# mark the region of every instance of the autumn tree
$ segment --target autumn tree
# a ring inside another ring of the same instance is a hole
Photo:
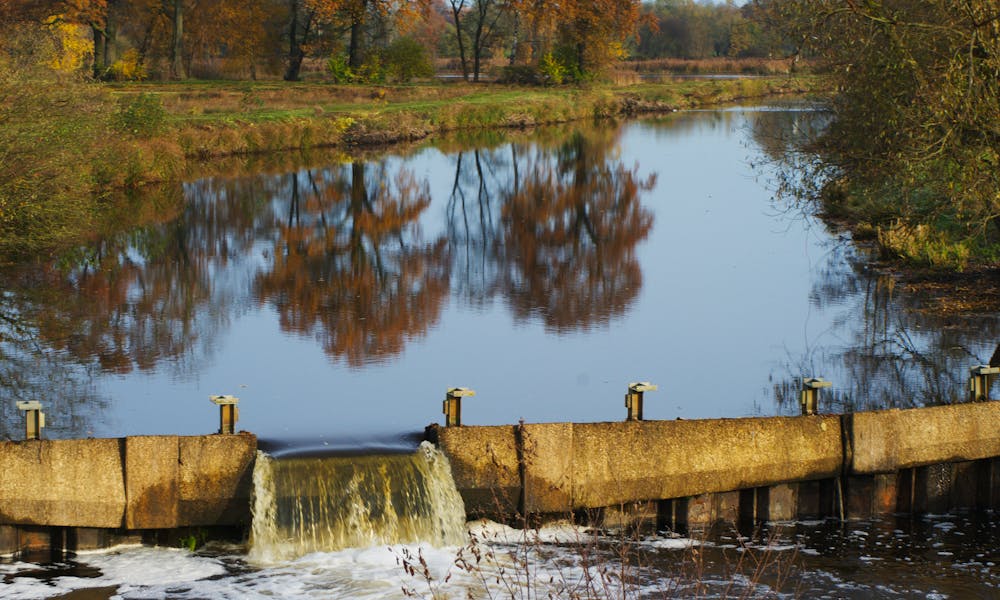
[[[828,209],[869,225],[886,251],[919,261],[961,267],[974,255],[993,261],[1000,250],[1000,156],[1000,13],[995,2],[983,0],[908,2],[902,1],[829,3],[821,0],[757,0],[756,12],[768,22],[780,26],[799,52],[817,56],[839,90],[831,103],[834,119],[821,143]]]
[[[454,29],[460,55],[463,77],[468,80],[471,72],[473,80],[479,82],[483,58],[489,49],[501,39],[504,27],[512,20],[514,3],[509,0],[448,0],[452,15]],[[465,44],[468,43],[471,54],[471,67]]]

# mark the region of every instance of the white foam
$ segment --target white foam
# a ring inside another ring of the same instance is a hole
[[[79,562],[100,570],[101,574],[96,577],[83,577],[68,575],[56,575],[58,567],[45,567],[23,563],[5,564],[3,570],[12,583],[0,585],[0,596],[10,600],[35,600],[61,595],[77,589],[101,587],[119,587],[119,594],[133,593],[125,597],[143,597],[142,590],[161,590],[224,574],[226,570],[218,559],[201,557],[180,549],[133,547],[126,547],[109,552],[89,554]],[[27,571],[48,571],[53,573],[54,577],[46,578],[18,575]]]

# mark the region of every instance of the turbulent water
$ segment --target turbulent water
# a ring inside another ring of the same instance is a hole
[[[416,453],[338,457],[273,458],[258,452],[254,475],[253,523],[249,557],[253,562],[268,563],[296,558],[314,552],[420,542],[435,546],[460,545],[465,541],[465,514],[462,500],[455,486],[446,456],[425,441]]]

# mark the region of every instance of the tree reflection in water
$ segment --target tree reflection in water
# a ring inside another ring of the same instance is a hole
[[[641,194],[655,186],[655,175],[641,180],[635,167],[630,169],[615,159],[620,130],[607,129],[599,131],[577,131],[552,149],[538,146],[533,151],[515,143],[502,150],[474,151],[470,162],[459,152],[449,210],[449,238],[458,248],[458,286],[472,302],[481,303],[496,294],[503,295],[518,320],[540,319],[547,330],[561,333],[588,329],[625,313],[642,288],[642,272],[634,248],[650,234],[653,215],[639,203]]]
[[[372,166],[357,161],[348,167],[327,170],[315,176],[312,172],[288,175],[292,190],[287,203],[287,218],[278,230],[271,254],[271,264],[256,278],[255,293],[259,301],[276,306],[283,330],[304,335],[316,335],[329,355],[343,358],[354,367],[385,360],[402,352],[406,341],[424,334],[437,319],[449,290],[450,262],[444,237],[429,243],[422,242],[419,219],[430,203],[429,190],[404,169],[392,176],[384,162]]]
[[[845,412],[935,405],[967,401],[969,367],[990,362],[992,354],[1000,350],[1000,314],[944,313],[934,308],[929,297],[902,288],[897,276],[873,268],[872,257],[842,232],[840,243],[827,256],[827,262],[817,271],[809,302],[819,310],[838,313],[830,330],[804,356],[792,357],[774,373],[773,394],[780,409],[788,415],[797,412],[801,376],[823,376],[833,381],[833,392],[823,395],[823,412]],[[761,112],[751,115],[753,136],[772,162],[767,166],[776,170],[775,185],[779,202],[802,212],[804,218],[814,218],[814,195],[819,186],[808,179],[820,157],[810,152],[809,146],[825,119],[809,120],[809,115],[796,112]]]

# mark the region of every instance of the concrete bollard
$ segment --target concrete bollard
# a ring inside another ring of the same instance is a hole
[[[975,402],[988,401],[990,389],[995,375],[1000,374],[1000,367],[996,367],[987,365],[978,365],[970,368],[970,377],[969,381],[970,401]]]
[[[625,396],[625,406],[627,409],[627,421],[643,421],[643,394],[647,391],[656,391],[658,386],[649,382],[633,382],[628,384],[628,390]]]
[[[800,399],[801,415],[814,415],[818,413],[819,393],[821,388],[831,387],[832,383],[819,377],[814,378],[802,378],[802,387]]]
[[[459,387],[452,387],[447,390],[445,399],[443,403],[443,413],[445,416],[445,427],[461,426],[461,398],[467,396],[475,396],[475,391],[467,388]]]
[[[236,423],[239,417],[238,405],[239,399],[230,395],[213,395],[209,397],[210,401],[219,406],[220,410],[220,421],[219,434],[234,434]]]
[[[18,409],[25,412],[25,440],[36,440],[40,439],[41,429],[45,427],[45,414],[41,411],[42,406],[39,401],[18,401],[17,404]]]

